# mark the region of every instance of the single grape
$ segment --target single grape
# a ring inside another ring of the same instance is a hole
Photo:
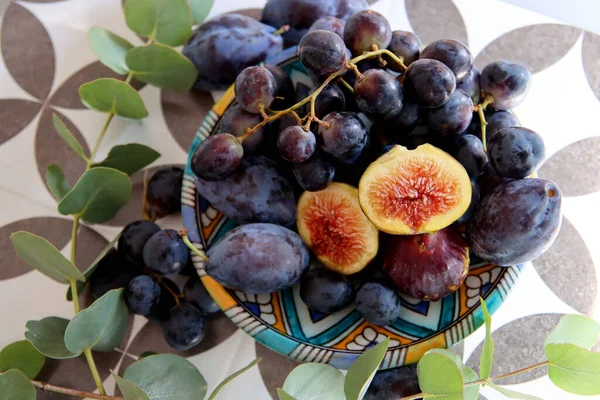
[[[215,134],[230,134],[236,137],[240,137],[246,134],[248,128],[252,128],[258,124],[263,120],[262,116],[258,114],[249,113],[241,108],[238,104],[236,104],[227,109],[214,131]],[[259,147],[264,140],[265,134],[265,127],[263,126],[256,131],[250,136],[244,139],[242,145],[244,152],[252,153],[258,151]]]
[[[356,114],[347,112],[334,112],[327,115],[323,120],[328,126],[324,125],[320,125],[318,131],[322,150],[342,162],[347,163],[352,163],[356,161],[361,154],[367,142],[368,133],[366,128],[361,120]]]
[[[324,189],[333,181],[335,173],[335,164],[324,155],[317,151],[316,150],[312,157],[303,163],[293,165],[293,173],[298,183],[304,190],[311,191],[318,191]]]
[[[122,231],[118,241],[118,249],[119,253],[132,263],[138,266],[142,266],[144,265],[142,252],[145,244],[151,236],[160,231],[160,227],[152,222],[144,220],[139,220],[128,224]]]
[[[417,127],[421,119],[421,108],[414,103],[405,100],[401,111],[393,117],[385,121],[392,130],[393,128],[395,135],[408,135]]]
[[[311,131],[306,131],[300,126],[297,125],[286,128],[280,135],[277,144],[281,157],[286,160],[293,163],[300,163],[309,159],[315,151],[316,143],[316,139],[314,135]]]
[[[343,111],[345,107],[345,97],[341,89],[337,86],[329,84],[320,92],[315,101],[315,116],[320,119],[321,119],[328,114],[335,111]],[[305,105],[307,112],[310,110],[310,103]],[[312,94],[315,89],[310,92]]]
[[[344,31],[344,41],[354,56],[361,55],[363,52],[372,50],[372,46],[376,46],[380,49],[386,48],[390,43],[392,36],[392,29],[387,19],[381,14],[372,10],[364,10],[356,13],[350,17],[346,23]]]
[[[277,84],[277,97],[271,105],[271,108],[275,110],[282,110],[294,104],[295,93],[296,94],[294,85],[289,75],[279,66],[270,64],[266,64],[263,66],[272,73],[276,80]]]
[[[357,310],[365,320],[373,324],[381,326],[386,326],[391,324],[400,316],[400,299],[394,289],[380,282],[366,282],[359,288],[356,294],[355,301]]]
[[[325,17],[322,17],[313,23],[309,30],[309,31],[319,30],[323,30],[330,31],[335,33],[343,39],[344,30],[345,26],[345,22],[333,16],[329,16]]]
[[[516,117],[509,111],[498,111],[487,118],[488,125],[486,127],[486,134],[488,141],[497,132],[505,128],[516,127],[520,126],[520,124]]]
[[[170,312],[177,304],[176,297],[180,297],[180,290],[177,284],[169,279],[162,277],[160,280],[160,295],[158,300],[151,309],[149,314],[145,316],[152,322],[158,324],[162,324],[168,320]]]
[[[140,275],[130,281],[125,298],[129,309],[135,314],[142,315],[146,315],[150,314],[152,308],[159,300],[161,291],[160,287],[149,275]]]
[[[175,230],[171,229],[164,229],[153,235],[145,244],[143,252],[143,257],[146,267],[165,275],[177,273],[185,266],[189,256],[189,251],[183,240]]]
[[[278,90],[277,81],[271,72],[267,68],[259,66],[246,67],[237,77],[235,83],[235,94],[238,104],[246,111],[252,113],[260,113],[261,106],[265,110],[269,108],[275,99]]]
[[[158,219],[181,211],[181,196],[183,175],[184,171],[178,167],[164,167],[153,174],[147,185],[146,194],[146,212],[152,220]]]
[[[507,182],[511,181],[513,179],[500,176],[494,169],[489,162],[484,168],[482,174],[478,176],[476,181],[479,187],[482,198],[486,197],[491,191],[500,185]]]
[[[351,283],[347,276],[338,273],[322,267],[321,268],[311,269],[302,279],[300,283],[300,296],[303,302],[312,310],[323,313],[331,313],[339,311],[351,303],[353,288]]]
[[[414,33],[407,31],[397,30],[392,32],[391,42],[387,48],[398,57],[403,58],[403,64],[407,66],[419,59],[421,52],[422,45],[420,40]],[[403,72],[403,68],[390,58],[386,57],[388,62],[387,67],[396,72]]]
[[[484,168],[488,163],[488,157],[483,148],[483,144],[479,138],[470,134],[466,134],[457,138],[455,142],[456,144],[455,159],[461,163],[471,178],[474,178],[480,175],[484,172]]]
[[[455,90],[450,96],[449,100],[442,106],[437,108],[428,108],[425,113],[428,126],[431,131],[437,133],[444,135],[454,135],[459,134],[465,131],[471,122],[473,115],[474,106],[472,100],[467,94],[460,90]]]
[[[521,127],[509,127],[501,130],[495,133],[488,141],[488,153],[491,164],[498,174],[505,177],[517,179],[524,178],[533,173],[540,167],[543,162],[545,155],[545,148],[543,140],[541,136],[535,132],[529,129]]]
[[[360,109],[365,113],[371,116],[384,119],[390,118],[398,114],[402,110],[404,96],[402,87],[396,78],[388,72],[377,69],[370,69],[365,72],[362,79],[358,79],[354,86],[354,92],[357,103]]]
[[[461,90],[471,97],[474,104],[478,104],[481,99],[480,76],[479,70],[474,66],[473,66],[468,74],[458,83],[456,88]]]
[[[124,288],[128,286],[129,282],[141,273],[140,267],[134,265],[130,262],[120,253],[112,249],[100,260],[90,278],[91,293],[94,299],[100,298],[110,290],[115,289]]]
[[[532,80],[531,74],[527,68],[520,64],[502,61],[497,61],[486,65],[481,72],[480,83],[483,92],[492,96],[494,100],[491,106],[496,109],[501,110],[508,110],[517,106],[523,101],[531,85]]]
[[[399,368],[382,371],[378,371],[375,375],[365,394],[364,400],[397,400],[401,398],[415,395],[421,393],[418,382],[417,369],[417,364],[410,364]]]
[[[298,50],[298,55],[301,62],[311,76],[318,81],[325,80],[328,76],[342,68],[348,60],[348,56],[344,42],[338,35],[330,31],[320,30],[315,30],[306,34],[299,43]]]
[[[444,105],[450,98],[456,87],[456,80],[454,75],[450,69],[444,64],[436,60],[430,59],[420,59],[410,64],[405,74],[404,87],[406,91],[408,98],[420,105],[425,107],[434,108]]]
[[[218,133],[207,138],[201,143],[198,146],[194,152],[191,162],[191,169],[197,177],[210,181],[215,181],[223,179],[230,175],[237,169],[241,162],[244,153],[242,145],[237,141],[236,137],[228,133]]]
[[[479,187],[475,182],[471,181],[472,188],[471,195],[471,200],[470,204],[468,208],[465,212],[456,222],[460,224],[466,224],[472,218],[479,203],[481,198],[481,195]]]
[[[204,337],[204,319],[200,311],[192,305],[183,303],[177,306],[170,311],[170,315],[168,320],[163,326],[163,332],[166,342],[173,348],[180,351],[187,350],[199,344]]]
[[[220,311],[220,308],[210,295],[199,278],[196,275],[196,277],[189,278],[185,284],[183,292],[185,301],[195,306],[205,316],[214,314]]]
[[[420,57],[422,59],[434,59],[443,63],[451,69],[455,76],[457,82],[462,81],[470,71],[473,66],[473,58],[467,46],[461,42],[456,40],[438,40],[429,44],[423,50]]]

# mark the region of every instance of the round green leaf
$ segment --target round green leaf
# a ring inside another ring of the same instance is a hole
[[[352,364],[347,373],[344,385],[344,392],[348,400],[358,400],[362,399],[378,368],[386,353],[389,343],[389,337],[366,351]]]
[[[47,165],[47,170],[45,178],[47,184],[51,192],[58,202],[72,189],[72,187],[67,180],[61,168],[58,165],[52,164]]]
[[[131,196],[131,184],[128,176],[124,173],[111,168],[99,167],[86,171],[73,188],[61,201],[58,206],[58,210],[61,214],[66,215],[72,214],[80,217],[84,220],[91,223],[103,223],[113,218],[119,210],[122,207],[128,202]]]
[[[0,351],[0,371],[7,371],[11,369],[16,369],[22,372],[29,379],[34,379],[40,371],[45,362],[45,357],[29,342],[24,340],[10,344]]]
[[[148,396],[150,400],[194,400],[203,399],[206,394],[207,388],[207,384],[204,378],[194,365],[184,358],[171,354],[159,354],[146,357],[141,359],[129,366],[125,372],[123,377],[140,387]]]
[[[590,351],[572,344],[558,344],[550,343],[545,346],[545,352],[551,364],[549,367],[549,377],[555,385],[564,390],[579,395],[600,395],[600,353]]]
[[[114,376],[116,382],[124,397],[124,400],[149,400],[148,396],[144,392],[143,390],[133,383],[129,381],[124,379],[113,373],[113,378]]]
[[[127,0],[125,4],[125,16],[127,25],[135,32],[140,35],[164,44],[172,46],[178,46],[184,43],[191,35],[192,21],[192,15],[187,0]]]
[[[18,255],[28,266],[41,272],[45,275],[58,282],[63,284],[68,283],[70,279],[75,279],[84,282],[85,278],[78,269],[49,242],[45,239],[39,236],[23,231],[11,234],[10,238],[13,243],[14,248]]]
[[[125,118],[134,119],[144,118],[148,116],[148,112],[140,95],[132,86],[127,83],[111,78],[101,78],[82,85],[79,90],[80,97],[83,103],[88,108],[107,113],[113,112],[118,116]]]
[[[10,371],[0,374],[0,399],[5,400],[36,400],[36,391],[35,389],[27,377],[19,370],[10,370]]]
[[[128,310],[124,300],[124,289],[111,290],[94,302],[91,306],[77,314],[70,322],[65,332],[65,344],[68,350],[74,353],[80,353],[87,349],[92,349],[105,352],[114,350],[120,343],[127,327],[128,317]]]
[[[306,363],[294,368],[287,377],[283,385],[283,389],[285,393],[292,396],[297,400],[325,399],[332,400],[345,400],[344,387],[344,376],[340,371],[333,367],[325,364],[311,363]]]
[[[460,368],[462,372],[463,376],[463,380],[465,384],[473,382],[479,380],[479,378],[475,372],[470,368],[464,364],[459,356],[455,353],[446,349],[432,349],[427,352],[430,353],[435,353],[439,354],[444,355],[452,359]],[[475,385],[464,388],[464,400],[477,400],[479,397],[479,392],[482,385]]]
[[[189,4],[191,8],[194,20],[194,24],[199,25],[203,23],[207,16],[215,0],[188,0]]]
[[[104,167],[116,169],[129,175],[131,175],[153,162],[160,157],[160,153],[145,145],[134,143],[127,144],[114,146],[110,151],[106,159],[98,163],[93,164],[93,168],[100,167]]]
[[[483,298],[480,298],[481,305],[485,323],[485,329],[486,333],[483,348],[480,359],[480,375],[482,379],[490,377],[492,368],[494,348],[494,345],[491,333],[491,326],[492,320],[487,308],[487,306]]]
[[[53,121],[53,125],[55,129],[59,135],[74,152],[82,159],[87,162],[88,159],[84,152],[82,145],[78,141],[63,121],[54,113],[53,113],[52,117]]]
[[[70,321],[59,317],[48,317],[38,321],[28,321],[26,324],[25,338],[40,352],[46,356],[53,359],[67,359],[77,357],[81,353],[72,353],[65,347],[65,331]]]
[[[554,343],[569,343],[589,350],[596,342],[600,333],[600,323],[588,317],[580,315],[573,314],[571,315],[567,315],[562,318],[557,326],[549,335],[545,341],[545,346]]]
[[[100,62],[117,73],[123,75],[127,74],[129,72],[125,61],[125,56],[128,50],[134,47],[133,45],[121,37],[103,28],[97,27],[92,27],[88,33],[88,41],[92,49],[98,57]]]
[[[128,66],[134,74],[136,79],[162,88],[183,91],[187,91],[193,86],[198,74],[198,70],[191,61],[171,47],[155,43],[148,45],[134,48],[127,53],[126,60]]]
[[[439,399],[450,400],[463,400],[463,386],[464,378],[460,367],[452,357],[434,352],[427,352],[418,363],[417,370],[419,385],[423,392],[432,395],[442,395]]]

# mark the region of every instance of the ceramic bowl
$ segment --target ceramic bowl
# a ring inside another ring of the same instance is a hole
[[[498,309],[519,277],[523,266],[503,267],[491,265],[472,257],[469,274],[460,289],[436,302],[426,302],[403,297],[400,317],[391,326],[379,327],[366,322],[352,306],[333,314],[320,314],[308,309],[299,297],[299,285],[276,293],[256,295],[229,290],[220,285],[205,273],[202,259],[193,255],[193,261],[202,281],[211,295],[228,317],[238,326],[266,347],[298,361],[326,363],[340,369],[347,369],[365,350],[387,337],[391,339],[388,351],[380,368],[387,369],[417,362],[426,351],[432,348],[447,348],[461,341],[484,323],[479,297],[484,298],[491,313]],[[199,249],[207,249],[226,232],[236,226],[211,206],[197,193],[189,161],[196,147],[212,133],[220,118],[235,99],[231,87],[214,106],[201,125],[191,147],[185,172],[182,196],[182,213],[184,226],[188,229],[190,239]],[[295,49],[289,49],[267,62],[283,67],[295,83],[309,81],[305,71],[295,55]]]

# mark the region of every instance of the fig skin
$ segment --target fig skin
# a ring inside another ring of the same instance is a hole
[[[386,246],[383,262],[383,269],[388,275],[398,291],[406,296],[427,301],[436,301],[458,289],[462,284],[468,273],[470,260],[468,247],[466,242],[458,232],[451,226],[434,233],[411,236],[391,236]]]
[[[377,229],[364,214],[358,200],[358,189],[343,183],[333,182],[326,189],[316,192],[305,191],[300,197],[297,207],[297,223],[299,235],[322,263],[329,269],[346,275],[353,274],[362,270],[374,259],[377,254],[379,246],[379,233]]]

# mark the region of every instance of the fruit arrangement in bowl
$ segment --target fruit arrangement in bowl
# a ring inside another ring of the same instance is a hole
[[[500,61],[490,63],[478,72],[468,47],[456,40],[439,40],[424,46],[412,32],[394,31],[384,16],[370,9],[354,12],[344,21],[331,16],[316,20],[297,37],[298,45],[271,56],[263,63],[244,67],[202,124],[191,149],[183,183],[182,206],[184,224],[196,250],[192,259],[208,292],[237,325],[270,348],[298,360],[328,363],[338,368],[346,368],[366,349],[389,336],[390,344],[381,369],[416,362],[430,348],[452,346],[484,323],[479,298],[484,297],[492,313],[504,301],[525,263],[541,255],[555,240],[561,225],[561,191],[555,183],[534,176],[544,159],[544,142],[539,134],[521,126],[511,110],[524,100],[533,78],[523,65]],[[186,50],[193,53],[208,40],[195,34]],[[208,83],[200,76],[200,87]]]

